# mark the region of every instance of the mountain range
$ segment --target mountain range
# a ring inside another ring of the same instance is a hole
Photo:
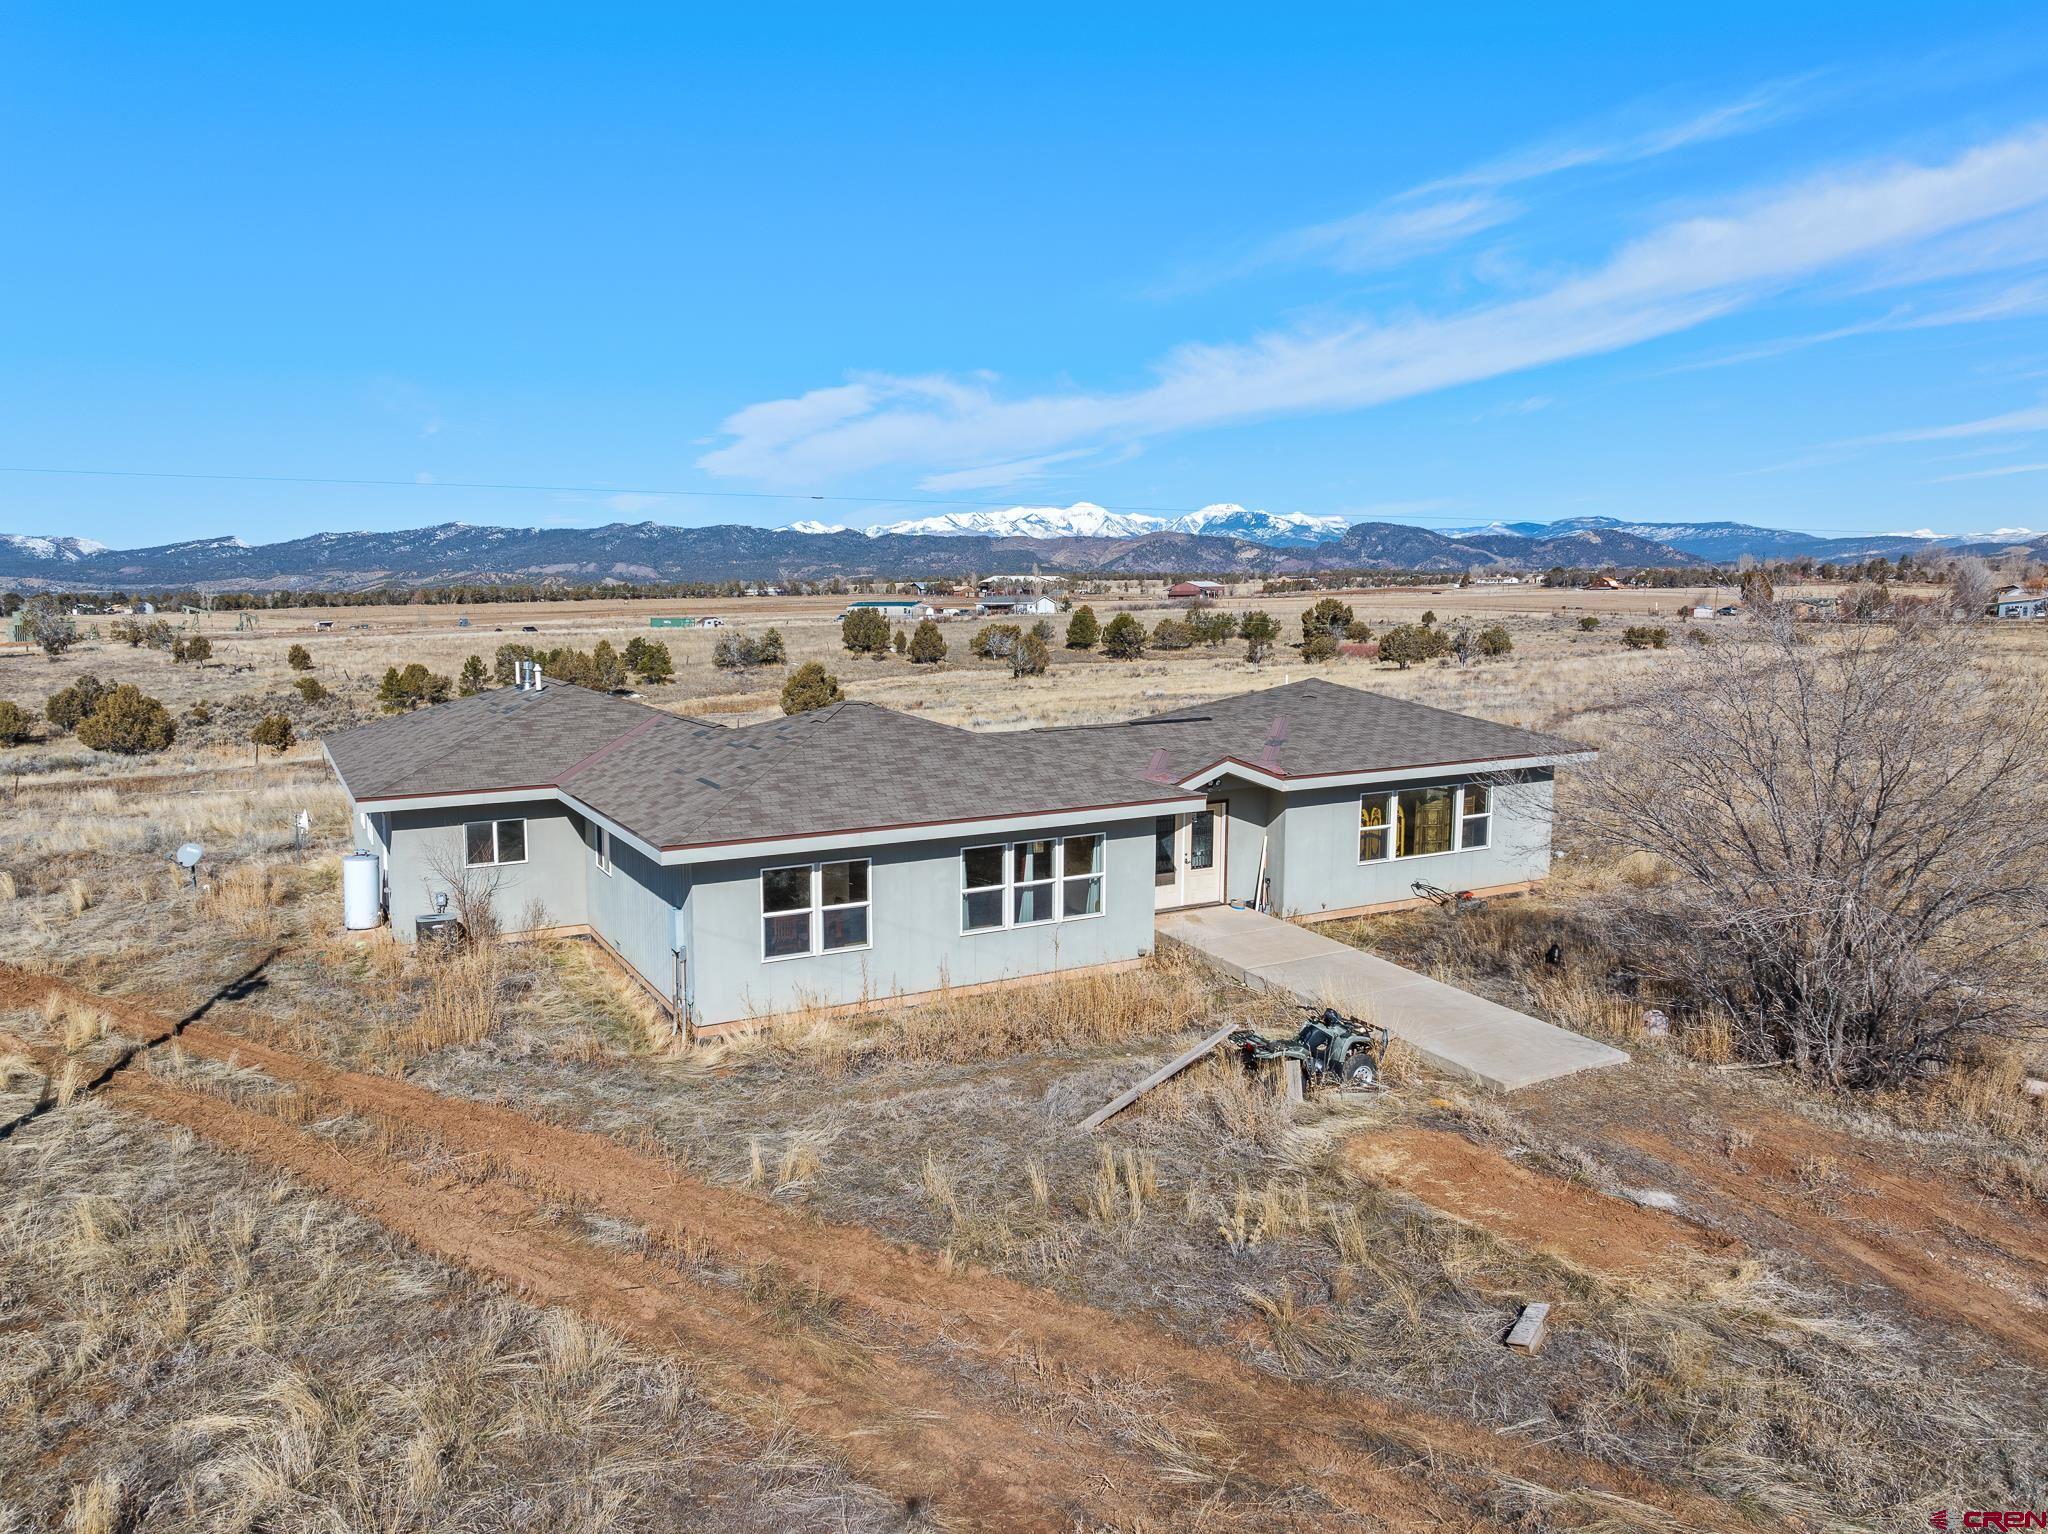
[[[1296,513],[1276,514],[1220,502],[1190,513],[1167,516],[1136,512],[1113,512],[1088,501],[1065,507],[1016,507],[942,514],[865,528],[867,536],[985,536],[993,538],[1134,538],[1169,532],[1236,539],[1271,546],[1309,546],[1338,540],[1350,525],[1343,516]],[[818,534],[847,531],[843,526],[799,521],[786,530]]]
[[[1400,524],[1252,512],[1235,505],[1210,506],[1166,526],[1126,526],[1135,515],[1082,506],[948,515],[864,530],[809,523],[776,530],[747,525],[676,527],[650,522],[575,529],[490,527],[456,523],[392,532],[327,533],[259,546],[226,536],[121,551],[73,536],[0,534],[0,583],[22,590],[360,590],[390,585],[567,583],[571,585],[942,577],[1035,570],[1125,576],[1166,574],[1259,577],[1350,570],[1460,572],[1730,565],[1742,556],[1846,561],[1929,551],[2048,558],[2048,537],[2020,529],[1946,539],[1924,534],[1829,537],[1729,522],[1634,522],[1592,517],[1554,523],[1503,523],[1441,531]]]

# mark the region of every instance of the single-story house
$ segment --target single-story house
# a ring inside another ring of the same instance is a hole
[[[1998,593],[1992,605],[1993,614],[2000,619],[2019,619],[2048,617],[2048,593],[2029,590],[2023,587],[2012,587]]]
[[[995,616],[1028,615],[1042,616],[1054,614],[1057,610],[1057,604],[1052,598],[1040,595],[1025,594],[1021,595],[994,595],[981,598],[978,603],[978,610],[981,614]]]
[[[870,598],[849,602],[846,614],[866,610],[877,611],[887,618],[896,619],[929,616],[932,610],[923,600],[911,598]]]
[[[1177,599],[1211,599],[1218,598],[1225,594],[1227,588],[1221,583],[1204,580],[1191,580],[1172,584],[1167,591],[1168,598]]]
[[[891,999],[1130,964],[1152,953],[1156,912],[1227,901],[1312,920],[1405,904],[1418,881],[1453,890],[1512,891],[1544,877],[1550,863],[1554,770],[1588,755],[1569,741],[1314,679],[1105,725],[978,733],[856,701],[734,728],[543,679],[527,666],[518,685],[357,727],[322,742],[349,800],[356,848],[378,857],[391,930],[406,941],[443,896],[487,899],[507,930],[587,935],[609,948],[651,992],[708,1029],[805,1007],[856,1008]]]

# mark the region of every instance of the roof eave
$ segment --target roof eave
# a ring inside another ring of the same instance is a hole
[[[1394,767],[1336,773],[1292,774],[1274,771],[1235,757],[1225,757],[1177,780],[1182,788],[1201,789],[1223,776],[1234,776],[1283,793],[1302,789],[1374,784],[1430,775],[1509,771],[1591,763],[1598,754],[1589,749],[1474,759],[1411,763]]]

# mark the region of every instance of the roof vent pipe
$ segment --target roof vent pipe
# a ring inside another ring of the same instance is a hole
[[[539,691],[543,689],[544,683],[544,675],[542,665],[536,661],[532,666],[531,681],[532,690]]]

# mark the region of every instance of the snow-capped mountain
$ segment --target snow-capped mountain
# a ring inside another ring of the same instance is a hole
[[[1026,537],[1046,539],[1074,537],[1128,538],[1163,532],[1226,537],[1275,546],[1306,546],[1340,539],[1348,525],[1340,516],[1314,516],[1300,513],[1276,514],[1221,502],[1178,517],[1112,512],[1094,503],[1080,502],[1068,507],[1018,507],[942,514],[870,527],[867,535]],[[797,523],[795,531],[829,530]]]
[[[1171,530],[1201,535],[1234,537],[1269,545],[1312,545],[1341,539],[1349,525],[1343,516],[1296,513],[1275,514],[1262,510],[1251,510],[1234,503],[1217,503],[1172,521]]]
[[[1066,508],[1026,506],[941,514],[865,528],[869,537],[888,535],[1056,538],[1065,537],[1135,537],[1169,529],[1167,518],[1139,514],[1113,513],[1094,503],[1080,502]]]
[[[12,553],[38,559],[72,562],[106,550],[109,546],[94,540],[65,536],[46,536],[0,533],[0,547]]]
[[[774,530],[803,534],[822,535],[842,533],[849,530],[845,524],[831,524],[809,519],[798,521]]]

